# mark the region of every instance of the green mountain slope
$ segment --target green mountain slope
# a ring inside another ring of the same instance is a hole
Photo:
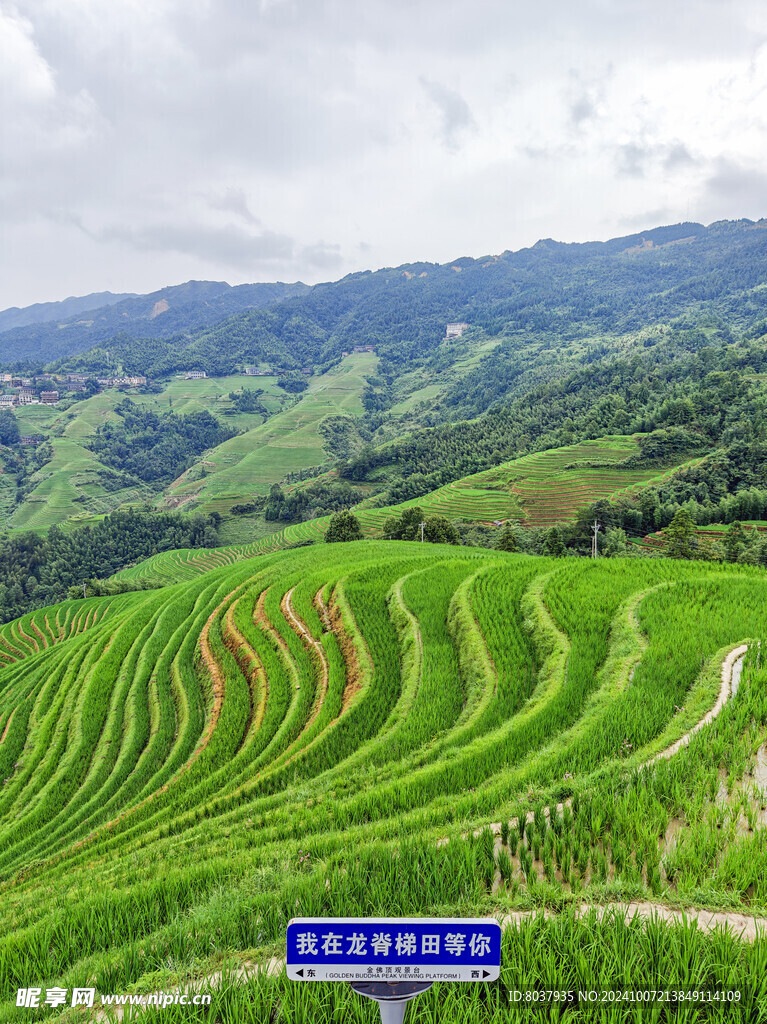
[[[119,335],[124,337],[165,338],[184,332],[202,329],[243,310],[268,306],[289,296],[306,292],[308,287],[300,283],[292,284],[274,283],[231,286],[224,282],[190,281],[180,285],[171,286],[146,295],[112,296],[108,303],[86,306],[76,299],[77,310],[70,313],[65,304],[44,304],[49,307],[38,315],[33,307],[25,310],[0,312],[0,328],[4,333],[5,350],[4,359],[9,364],[46,363],[86,351]],[[37,316],[41,318],[23,324],[13,322]],[[14,315],[7,317],[8,326],[3,326],[6,313]]]
[[[695,466],[699,460],[679,459],[663,466],[624,467],[620,464],[640,452],[636,437],[610,436],[531,455],[499,465],[491,470],[464,478],[416,499],[383,508],[367,508],[364,503],[354,509],[367,538],[386,537],[387,524],[409,507],[419,506],[426,515],[441,515],[453,520],[476,522],[512,521],[527,526],[540,527],[575,521],[579,512],[598,500],[614,500],[659,483],[684,466]],[[326,516],[289,525],[249,544],[226,546],[217,549],[163,552],[116,574],[114,579],[157,580],[167,584],[190,579],[201,572],[260,554],[271,553],[297,544],[323,541],[330,517]],[[588,461],[603,464],[598,470],[585,465]]]
[[[225,511],[234,504],[245,502],[254,496],[267,493],[270,485],[283,479],[285,475],[327,462],[329,457],[318,427],[325,417],[342,414],[357,416],[362,413],[362,394],[376,367],[377,358],[370,354],[356,354],[347,358],[324,374],[309,378],[309,388],[300,395],[296,404],[272,417],[262,424],[223,443],[206,455],[203,465],[193,467],[168,488],[164,501],[169,507],[181,507],[192,499],[200,512]],[[205,476],[200,476],[204,464]]]

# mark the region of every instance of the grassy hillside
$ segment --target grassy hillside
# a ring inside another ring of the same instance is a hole
[[[367,538],[386,536],[387,523],[411,506],[421,507],[425,514],[487,523],[510,520],[528,526],[542,527],[575,519],[579,511],[601,498],[614,498],[664,479],[685,463],[659,468],[638,469],[622,467],[618,464],[640,451],[635,438],[615,435],[524,457],[445,486],[420,498],[379,509],[360,506],[354,510]],[[300,543],[323,540],[329,521],[328,516],[293,524],[245,544],[226,547],[205,555],[198,551],[164,552],[117,574],[118,579],[158,579],[169,582],[186,579],[217,564],[213,555],[228,562],[274,551]],[[616,468],[584,468],[584,462],[615,463]]]
[[[755,568],[660,560],[583,562],[395,542],[360,542],[277,554],[220,568],[163,590],[72,602],[32,613],[0,631],[0,1021],[33,1019],[14,1005],[18,987],[93,985],[97,992],[150,992],[195,983],[216,1000],[211,1010],[176,1007],[162,1011],[164,1020],[333,1021],[355,1017],[362,1007],[345,985],[288,985],[281,970],[287,920],[297,916],[497,916],[506,926],[501,981],[489,986],[437,986],[419,1001],[420,1012],[449,1024],[506,1020],[509,988],[739,989],[727,1021],[757,1021],[767,993],[764,938],[751,946],[691,929],[623,924],[623,915],[578,922],[574,909],[634,900],[666,910],[736,912],[741,925],[767,914],[767,747],[767,671],[750,641],[767,637],[767,579]],[[275,971],[231,986],[209,976],[274,959]],[[527,916],[543,906],[563,912],[552,920]],[[731,701],[730,667],[745,652]],[[593,1019],[590,1008],[574,1009],[572,1021]]]
[[[32,477],[32,489],[7,519],[5,525],[10,531],[31,530],[40,531],[56,525],[86,521],[128,503],[138,503],[151,497],[150,489],[140,485],[108,490],[103,487],[103,476],[111,473],[88,449],[66,437],[52,438],[53,458]]]
[[[271,484],[278,482],[287,474],[327,462],[329,457],[318,428],[325,416],[342,414],[359,415],[362,411],[361,397],[368,378],[376,370],[377,358],[371,354],[358,354],[349,357],[326,373],[309,379],[309,389],[301,394],[297,403],[250,430],[220,445],[205,457],[205,475],[201,477],[201,466],[195,467],[172,484],[166,493],[166,505],[178,507],[194,500],[194,507],[204,512],[223,511],[254,496],[267,493]]]
[[[695,528],[695,537],[698,545],[703,550],[723,541],[728,529],[728,525],[722,524],[712,524]],[[636,538],[633,543],[640,551],[663,553],[668,545],[668,538],[665,530],[659,530],[644,537]],[[746,531],[751,532],[763,533],[767,531],[767,523],[760,521],[744,521],[740,522]]]
[[[419,505],[428,513],[485,522],[501,519],[514,519],[527,526],[540,527],[573,520],[581,510],[599,499],[612,499],[663,479],[681,465],[681,461],[667,467],[625,468],[618,464],[640,452],[634,437],[615,435],[528,455],[462,479],[395,508]],[[377,523],[384,530],[386,518],[393,513],[387,509],[363,513],[366,524]],[[604,464],[594,469],[585,464],[590,462]]]
[[[262,399],[272,413],[278,411],[287,398],[284,392],[275,386],[275,377],[248,378],[239,374],[226,377],[189,380],[174,378],[167,382],[160,393],[141,393],[132,390],[127,393],[132,401],[158,413],[171,411],[180,414],[208,411],[238,429],[247,430],[263,421],[263,417],[258,414],[238,413],[228,396],[232,392],[245,388],[264,391]],[[35,406],[22,407],[16,413],[24,432],[34,432],[35,427],[42,430],[62,431],[65,436],[77,440],[91,437],[105,422],[118,420],[113,409],[127,397],[122,391],[107,389],[59,413],[55,407]]]
[[[52,525],[89,523],[121,505],[156,501],[158,491],[147,485],[131,486],[116,490],[104,480],[114,475],[87,447],[88,442],[105,423],[119,421],[114,408],[127,397],[122,391],[107,389],[64,410],[44,405],[23,406],[15,411],[21,434],[39,434],[51,440],[55,457],[35,476],[33,488],[20,507],[13,510],[5,504],[5,528],[13,532],[26,529],[43,530]],[[239,412],[228,395],[244,388],[263,391],[261,400],[270,412],[276,413],[291,402],[286,393],[276,386],[275,377],[249,378],[236,375],[224,378],[195,380],[172,379],[160,393],[141,394],[132,389],[128,394],[134,402],[158,413],[171,411],[180,414],[210,411],[224,424],[244,432],[251,431],[264,422],[261,414]]]
[[[356,416],[362,412],[361,395],[378,362],[373,354],[361,354],[348,357],[327,373],[309,379],[309,389],[295,398],[276,386],[276,377],[249,378],[242,375],[189,381],[173,378],[159,394],[129,394],[133,401],[152,411],[182,414],[207,411],[241,433],[209,453],[168,488],[161,503],[168,508],[198,508],[203,512],[226,511],[231,505],[264,493],[288,473],[329,461],[318,426],[324,417],[343,413]],[[114,409],[126,396],[117,390],[106,390],[63,411],[48,406],[26,406],[15,412],[22,433],[36,433],[52,440],[55,456],[36,477],[37,485],[5,523],[7,529],[41,529],[67,522],[82,525],[125,503],[160,500],[159,492],[147,486],[114,491],[102,485],[98,475],[110,473],[85,446],[101,425],[119,420]],[[261,414],[239,412],[228,395],[242,389],[263,391],[261,401],[272,414],[265,422]]]

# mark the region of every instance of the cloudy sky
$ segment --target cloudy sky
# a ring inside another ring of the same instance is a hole
[[[0,308],[101,290],[145,292],[192,278],[244,281],[335,279],[353,270],[517,249],[544,237],[575,241],[604,238],[687,219],[702,221],[767,215],[767,6],[762,0],[364,0],[0,0]]]

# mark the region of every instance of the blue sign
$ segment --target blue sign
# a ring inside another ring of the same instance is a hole
[[[491,981],[500,977],[501,929],[499,923],[490,919],[440,918],[342,918],[302,918],[291,920],[287,930],[287,974],[291,980],[327,981]]]

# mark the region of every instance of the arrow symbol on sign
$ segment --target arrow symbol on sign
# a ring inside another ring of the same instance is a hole
[[[485,978],[489,976],[490,974],[491,973],[483,969],[483,978]]]
[[[304,972],[302,968],[301,970],[296,971],[296,973],[299,977],[303,977]]]

